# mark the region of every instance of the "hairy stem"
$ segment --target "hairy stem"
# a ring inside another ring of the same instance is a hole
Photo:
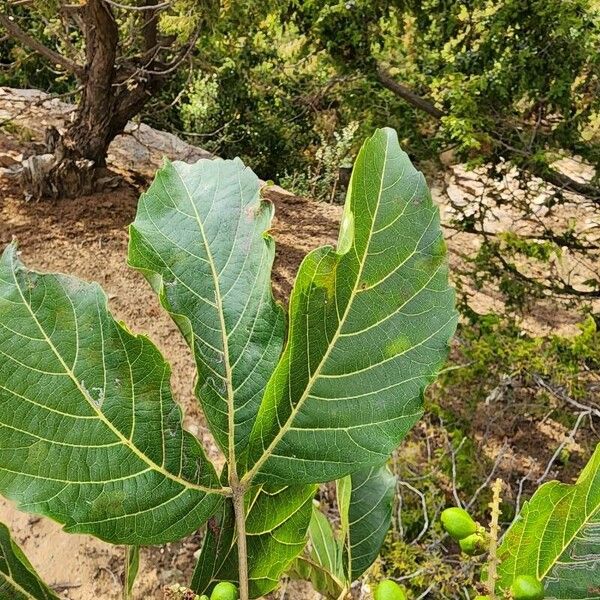
[[[500,506],[501,498],[502,480],[497,478],[492,487],[493,496],[490,505],[491,510],[490,533],[487,586],[489,595],[492,600],[496,600],[497,597],[495,592],[497,577],[497,573],[498,559],[496,554],[499,534],[499,517],[501,513]]]
[[[239,586],[240,600],[249,600],[248,579],[248,562],[246,538],[244,496],[245,488],[239,485],[232,486],[233,492],[233,497],[232,497],[234,509],[237,534],[238,556]]]

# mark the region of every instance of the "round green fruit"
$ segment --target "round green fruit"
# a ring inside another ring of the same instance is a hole
[[[465,554],[470,555],[482,554],[485,549],[485,541],[483,537],[478,533],[474,533],[458,541],[461,549]]]
[[[544,588],[540,581],[534,577],[529,575],[519,575],[514,580],[510,588],[512,595],[515,600],[543,600],[544,596]]]
[[[490,599],[489,595],[478,595],[472,600],[490,600]]]
[[[441,515],[441,521],[444,528],[451,537],[458,541],[463,539],[477,532],[477,525],[468,513],[464,509],[457,507],[453,507],[444,510]]]
[[[237,587],[233,584],[229,582],[221,582],[216,585],[211,594],[210,600],[238,600],[238,592]]]
[[[199,597],[199,600],[209,600],[209,597],[203,594],[203,595]]]
[[[393,581],[389,580],[383,580],[378,585],[375,591],[374,600],[407,600],[406,594],[403,588]]]

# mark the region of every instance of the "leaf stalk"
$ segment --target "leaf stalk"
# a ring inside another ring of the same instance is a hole
[[[248,563],[246,532],[245,522],[246,518],[245,511],[244,497],[246,488],[238,482],[237,485],[232,483],[233,496],[232,496],[235,518],[237,534],[238,556],[238,567],[240,600],[249,600]]]

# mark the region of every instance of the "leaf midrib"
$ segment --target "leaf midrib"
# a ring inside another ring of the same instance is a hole
[[[82,387],[79,381],[71,369],[66,363],[51,340],[46,333],[34,312],[25,297],[16,276],[16,267],[13,256],[11,256],[11,271],[15,284],[23,303],[44,339],[59,361],[68,377],[72,380],[81,394],[85,399],[96,415],[113,434],[143,462],[147,464],[155,471],[183,486],[209,494],[214,493],[226,495],[230,492],[226,488],[211,488],[190,482],[171,473],[157,464],[142,452],[110,422],[94,403],[89,401],[89,395]],[[181,435],[185,435],[184,430]]]
[[[228,424],[228,461],[232,476],[236,473],[235,438],[235,419],[232,369],[230,364],[230,360],[228,344],[228,339],[224,317],[223,304],[217,271],[200,215],[194,202],[193,197],[184,179],[176,168],[174,168],[185,190],[193,210],[196,219],[211,271],[215,292],[215,299],[216,309],[219,316],[221,339],[223,346],[223,358],[226,378],[225,381],[227,392]],[[213,198],[213,203],[219,189],[221,179],[217,176],[217,182]]]
[[[307,383],[304,391],[299,400],[293,408],[287,420],[271,443],[248,473],[244,476],[243,481],[251,481],[287,432],[304,403],[310,394],[315,382],[319,376],[321,370],[328,359],[340,335],[354,300],[357,296],[357,288],[360,281],[368,253],[368,249],[371,241],[375,224],[381,204],[381,198],[383,190],[384,177],[389,147],[389,136],[386,135],[386,143],[382,163],[382,169],[376,207],[369,230],[368,242],[360,262],[360,267],[353,286],[351,296],[333,337],[322,359]],[[354,231],[353,247],[355,247],[356,240]],[[352,178],[349,189],[352,190]]]
[[[9,573],[2,572],[0,573],[4,578],[7,581],[16,588],[28,598],[32,600],[39,600],[31,594],[26,590],[14,579],[12,575],[12,570],[7,556],[6,562]],[[48,597],[45,591],[43,596],[48,599]],[[10,538],[7,544],[11,544]]]

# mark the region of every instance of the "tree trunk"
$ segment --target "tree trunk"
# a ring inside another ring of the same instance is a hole
[[[51,159],[49,154],[29,159],[24,166],[23,180],[30,195],[36,198],[47,197],[74,197],[91,193],[95,190],[98,171],[106,166],[106,157],[109,144],[118,132],[114,132],[111,124],[115,109],[115,94],[113,90],[118,40],[118,28],[110,7],[99,0],[88,0],[82,10],[83,21],[85,25],[86,63],[83,75],[83,90],[75,118],[61,137],[52,136],[52,145],[47,150],[54,153]]]
[[[116,64],[119,39],[118,27],[110,7],[101,0],[88,0],[82,9],[86,47],[86,62],[82,77],[82,95],[73,121],[62,134],[47,136],[48,154],[24,160],[23,181],[28,196],[38,199],[45,197],[66,197],[71,198],[90,194],[101,189],[106,180],[106,159],[109,146],[115,137],[123,132],[129,120],[139,113],[148,100],[163,84],[163,77],[142,74],[134,67],[117,69]],[[150,21],[148,44],[155,40],[156,19]]]

